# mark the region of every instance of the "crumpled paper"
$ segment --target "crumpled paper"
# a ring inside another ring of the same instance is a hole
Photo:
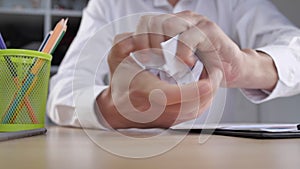
[[[166,41],[161,43],[162,51],[164,60],[161,59],[159,65],[157,60],[159,60],[157,56],[153,57],[149,57],[154,60],[150,61],[146,62],[148,63],[142,62],[140,57],[144,57],[146,56],[142,56],[137,53],[131,53],[131,56],[135,61],[142,69],[146,69],[150,71],[152,73],[157,75],[162,72],[163,72],[167,75],[166,76],[171,78],[175,80],[177,84],[185,84],[197,81],[198,79],[194,76],[190,67],[185,64],[176,57],[176,52],[178,41],[178,35]],[[203,70],[203,65],[201,61],[198,61],[197,66],[197,70],[200,72],[204,71]],[[155,56],[153,54],[149,53],[149,55]],[[165,63],[160,63],[163,62]]]

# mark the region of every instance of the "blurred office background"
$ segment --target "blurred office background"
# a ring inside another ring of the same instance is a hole
[[[89,0],[0,0],[0,30],[6,40],[8,48],[20,48],[37,49],[46,34],[47,34],[57,21],[63,17],[69,17],[69,27],[67,33],[56,52],[54,54],[54,59],[52,62],[52,73],[55,73],[65,53],[77,32],[81,20],[82,10]],[[239,91],[235,91],[234,94],[236,98],[235,103],[231,102],[230,106],[233,111],[227,112],[232,114],[223,118],[224,122],[300,122],[300,95],[288,98],[277,99],[260,105],[256,105],[249,102]],[[281,12],[287,16],[296,26],[300,27],[300,18],[299,16],[300,0],[272,0]]]

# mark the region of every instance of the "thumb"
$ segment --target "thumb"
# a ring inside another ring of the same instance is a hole
[[[209,78],[200,80],[196,83],[198,83],[198,87],[200,95],[211,93],[215,93],[216,91],[220,86],[223,79],[223,73],[220,69],[216,68],[212,68],[212,69],[207,70],[207,75],[208,77]]]
[[[178,101],[175,103],[180,103],[194,101],[200,99],[200,98],[210,96],[211,98],[213,93],[214,94],[220,86],[221,83],[223,78],[223,73],[220,69],[214,68],[207,72],[208,74],[208,78],[202,79],[196,82],[183,85],[179,86],[175,85],[181,90],[172,90],[174,89],[170,86],[165,90],[172,94],[172,99]],[[172,103],[175,104],[174,100]],[[176,91],[178,92],[173,92]]]
[[[208,70],[208,75],[210,82],[211,85],[213,90],[213,92],[214,94],[216,90],[220,87],[223,77],[223,73],[220,69],[216,68],[213,68]]]

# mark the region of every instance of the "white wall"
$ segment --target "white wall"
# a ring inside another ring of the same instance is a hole
[[[275,100],[258,106],[258,118],[260,122],[300,122],[300,95],[297,96],[288,98],[281,99],[277,99]],[[272,0],[281,12],[287,16],[293,23],[299,27],[300,27],[300,0]]]

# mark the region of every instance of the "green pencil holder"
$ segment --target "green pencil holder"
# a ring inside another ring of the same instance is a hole
[[[41,52],[28,50],[10,49],[0,50],[0,131],[3,132],[17,131],[43,128],[45,124],[46,105],[51,63],[52,56]]]

